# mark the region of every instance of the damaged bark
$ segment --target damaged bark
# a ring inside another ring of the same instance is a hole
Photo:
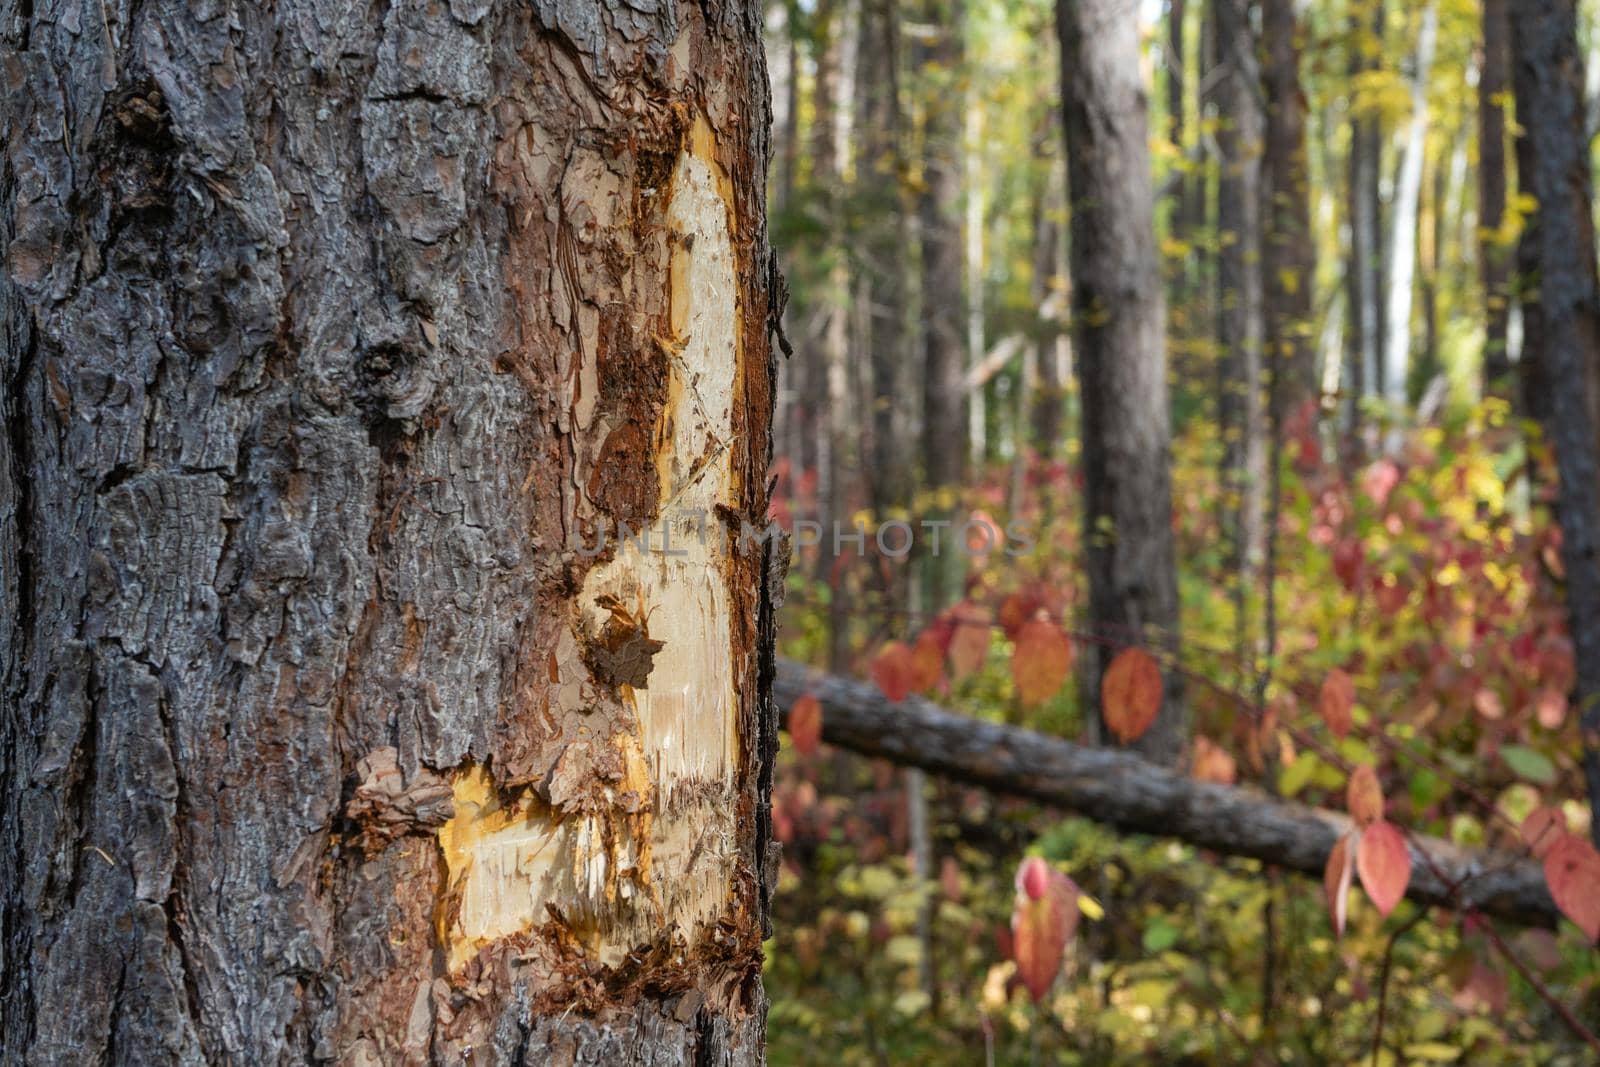
[[[9,1063],[761,1063],[765,1005],[759,974],[769,876],[771,553],[724,535],[726,521],[765,516],[772,384],[764,191],[769,114],[758,5],[394,0],[391,4],[111,2],[91,17],[77,4],[0,0],[0,247],[6,256],[0,350],[0,830],[0,1058]]]

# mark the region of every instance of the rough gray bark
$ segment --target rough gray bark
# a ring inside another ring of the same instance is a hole
[[[763,188],[769,115],[757,3],[210,2],[0,2],[0,331],[0,1062],[20,1064],[761,1063],[760,945],[770,878],[766,793],[776,732],[761,685],[770,678],[771,612],[760,549],[717,554],[692,589],[613,548],[587,559],[598,530],[655,521],[669,491],[702,498],[682,445],[707,445],[717,507],[733,518],[764,516],[772,380]],[[680,669],[685,641],[705,640],[724,664],[687,736],[721,739],[726,759],[660,771],[659,732],[682,717],[649,682]],[[724,635],[665,623],[689,593],[715,601]],[[502,824],[552,841],[548,872],[490,827]],[[574,852],[573,827],[593,829],[606,851]],[[716,863],[696,869],[695,840]]]
[[[1314,346],[1311,340],[1312,292],[1315,276],[1315,244],[1311,237],[1306,131],[1306,102],[1300,83],[1301,31],[1294,0],[1261,0],[1262,71],[1266,116],[1263,165],[1263,277],[1266,368],[1277,378],[1282,410],[1273,413],[1274,433],[1282,432],[1280,414],[1296,412],[1318,395]]]
[[[1528,408],[1543,420],[1545,433],[1555,452],[1560,483],[1556,514],[1561,530],[1569,625],[1576,665],[1572,705],[1579,712],[1591,810],[1600,811],[1600,279],[1596,271],[1591,169],[1584,116],[1582,55],[1578,49],[1574,0],[1520,0],[1511,7],[1513,74],[1518,122],[1523,131],[1518,144],[1519,186],[1537,200],[1538,210],[1526,221],[1519,254],[1531,287],[1523,292],[1524,354]],[[1600,820],[1595,821],[1593,833],[1600,842]]]
[[[1169,463],[1170,443],[1164,301],[1154,235],[1145,90],[1141,83],[1137,26],[1121,0],[1059,0],[1057,8],[1068,179],[1076,363],[1081,389],[1086,569],[1089,577],[1089,629],[1117,643],[1152,644],[1175,654],[1178,641],[1178,606]],[[1163,707],[1154,726],[1137,743],[1138,749],[1159,762],[1175,762],[1184,742],[1179,678],[1169,673]],[[1100,679],[1115,649],[1097,645],[1084,651],[1087,707],[1099,708]]]
[[[773,693],[784,711],[803,694],[814,694],[823,706],[823,740],[859,754],[911,766],[1000,793],[1040,801],[1122,830],[1174,838],[1227,855],[1248,857],[1320,877],[1334,843],[1352,827],[1344,814],[1273,799],[1246,788],[1204,783],[1151,764],[1132,754],[1077,745],[1060,739],[951,712],[915,696],[891,705],[877,687],[813,670],[781,659]],[[1468,850],[1426,835],[1411,835],[1413,866],[1407,895],[1417,903],[1479,909],[1497,918],[1552,927],[1559,917],[1539,864],[1512,853]],[[1459,881],[1462,889],[1453,896],[1450,887]]]
[[[1510,93],[1509,77],[1510,43],[1509,0],[1481,0],[1482,39],[1480,43],[1478,97],[1478,211],[1480,278],[1484,289],[1486,326],[1483,372],[1483,394],[1510,394],[1511,365],[1507,343],[1510,302],[1509,286],[1511,251],[1497,236],[1505,217],[1508,183],[1508,162],[1506,148],[1506,96]]]

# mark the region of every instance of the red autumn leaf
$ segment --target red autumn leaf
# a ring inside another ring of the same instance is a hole
[[[906,699],[913,690],[914,661],[911,651],[903,642],[891,641],[882,647],[872,665],[873,679],[891,703],[898,703]]]
[[[1541,559],[1553,578],[1559,581],[1565,581],[1565,566],[1559,547],[1553,544],[1545,546],[1541,552]]]
[[[996,924],[993,931],[996,954],[1003,958],[1015,959],[1014,938],[1010,927],[1003,925]]]
[[[1352,858],[1354,833],[1338,838],[1330,852],[1325,869],[1324,880],[1325,898],[1337,937],[1342,937],[1347,919],[1348,893],[1352,878],[1353,863]]]
[[[1355,702],[1355,690],[1353,680],[1345,671],[1337,668],[1329,672],[1323,682],[1319,696],[1318,708],[1320,716],[1333,734],[1341,739],[1348,734],[1353,724],[1352,710]]]
[[[1382,818],[1384,813],[1384,797],[1375,771],[1371,766],[1363,765],[1354,769],[1348,782],[1346,803],[1348,812],[1359,827],[1365,827]]]
[[[912,690],[919,692],[929,692],[937,686],[943,675],[944,652],[939,633],[930,628],[919,635],[912,651]]]
[[[775,799],[772,814],[772,823],[774,836],[786,846],[792,844],[795,839],[795,825],[793,817],[789,814],[781,800]]]
[[[1037,901],[1043,898],[1050,884],[1050,866],[1038,857],[1029,857],[1020,865],[1016,878],[1016,886],[1032,901]]]
[[[1600,853],[1584,838],[1569,833],[1557,840],[1544,856],[1544,871],[1551,895],[1560,911],[1581,928],[1591,943],[1600,942]]]
[[[1001,604],[998,615],[998,620],[1008,638],[1014,639],[1025,625],[1036,618],[1040,610],[1044,607],[1043,601],[1035,588],[1010,594]]]
[[[1536,809],[1525,818],[1520,827],[1521,838],[1536,858],[1544,858],[1557,841],[1568,835],[1568,825],[1564,814],[1558,807],[1542,807]]]
[[[1348,538],[1341,541],[1335,546],[1333,554],[1333,567],[1335,574],[1346,589],[1353,592],[1358,584],[1364,559],[1362,547],[1358,539]]]
[[[1397,580],[1390,575],[1374,576],[1372,589],[1379,608],[1385,615],[1392,615],[1404,607],[1410,595],[1410,588],[1407,583]]]
[[[942,893],[946,899],[957,904],[962,899],[962,881],[959,862],[952,856],[947,855],[943,859],[941,865],[940,880]]]
[[[1474,961],[1468,976],[1451,999],[1453,1004],[1464,1010],[1476,1009],[1501,1014],[1506,1010],[1508,993],[1506,977],[1503,972],[1486,966],[1482,961]]]
[[[1073,661],[1073,650],[1070,640],[1055,624],[1045,620],[1035,620],[1025,625],[1017,634],[1011,661],[1011,667],[1020,700],[1026,705],[1038,705],[1048,700],[1057,693],[1070,675]]]
[[[933,618],[927,625],[919,637],[919,641],[928,636],[930,640],[936,643],[941,655],[947,654],[954,631],[956,622],[951,613],[947,611]]]
[[[963,612],[958,618],[949,644],[949,655],[953,678],[959,681],[977,672],[983,665],[987,657],[991,635],[988,620],[974,613]]]
[[[1514,943],[1523,956],[1539,970],[1549,972],[1560,966],[1563,960],[1559,942],[1555,934],[1549,930],[1527,929],[1517,935]]]
[[[965,537],[967,555],[980,564],[991,553],[1003,547],[1006,542],[1005,535],[999,524],[985,511],[979,509],[972,512],[962,530]]]
[[[1141,649],[1131,647],[1121,651],[1113,660],[1103,676],[1101,686],[1102,716],[1108,728],[1124,744],[1134,742],[1147,731],[1157,718],[1163,698],[1163,684],[1160,668],[1152,657]]]
[[[819,699],[813,694],[807,693],[798,698],[789,709],[788,730],[791,741],[796,751],[805,756],[812,756],[817,750],[821,740],[823,712]]]
[[[1203,735],[1198,735],[1195,741],[1192,774],[1198,780],[1227,785],[1233,784],[1237,778],[1237,765],[1233,757],[1224,749]]]
[[[1502,719],[1505,714],[1504,704],[1498,693],[1486,687],[1480,687],[1474,695],[1473,704],[1479,715],[1488,720],[1495,721]]]
[[[1037,1005],[1047,994],[1061,968],[1066,948],[1076,929],[1079,919],[1078,890],[1072,880],[1038,857],[1027,857],[1019,867],[1015,879],[1016,895],[1011,925],[1013,954],[1020,978]]]
[[[1541,726],[1549,730],[1559,729],[1566,717],[1568,706],[1568,700],[1566,694],[1554,688],[1545,688],[1536,697],[1536,711],[1537,719]]]
[[[1361,475],[1362,487],[1367,496],[1381,509],[1385,506],[1390,494],[1400,481],[1401,473],[1393,461],[1386,458],[1372,463]]]
[[[1392,824],[1380,819],[1361,832],[1356,864],[1361,883],[1367,894],[1383,916],[1388,916],[1404,895],[1411,874],[1411,858],[1402,834]]]

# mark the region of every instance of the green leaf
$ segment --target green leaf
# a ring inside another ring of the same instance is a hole
[[[1425,811],[1449,792],[1449,787],[1439,775],[1426,767],[1413,772],[1409,779],[1409,791],[1413,807],[1419,811]]]
[[[1553,763],[1541,753],[1528,747],[1519,745],[1505,745],[1500,750],[1500,755],[1508,767],[1521,778],[1544,785],[1553,784],[1556,778],[1556,769]]]
[[[1348,763],[1355,765],[1369,765],[1376,766],[1379,762],[1375,753],[1372,748],[1363,742],[1353,737],[1346,737],[1339,742],[1338,749],[1340,756]]]
[[[1280,777],[1280,792],[1287,797],[1293,797],[1305,788],[1310,782],[1321,766],[1321,762],[1314,753],[1301,753],[1294,762],[1285,768]]]
[[[1156,954],[1172,947],[1179,940],[1180,932],[1177,927],[1158,918],[1152,921],[1144,930],[1142,942],[1147,953]]]

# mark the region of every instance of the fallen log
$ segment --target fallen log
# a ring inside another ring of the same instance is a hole
[[[974,719],[916,697],[892,705],[876,687],[780,660],[773,693],[783,714],[804,693],[815,695],[824,707],[822,739],[844,749],[1057,807],[1120,830],[1173,838],[1223,854],[1250,858],[1320,877],[1334,843],[1353,827],[1347,815],[1269,797],[1249,788],[1201,782],[1114,749],[1083,746],[1032,731]],[[1541,867],[1530,859],[1502,851],[1465,849],[1438,838],[1411,834],[1412,872],[1406,895],[1419,903],[1461,910],[1470,908],[1524,925],[1553,926],[1559,914],[1549,893]]]

